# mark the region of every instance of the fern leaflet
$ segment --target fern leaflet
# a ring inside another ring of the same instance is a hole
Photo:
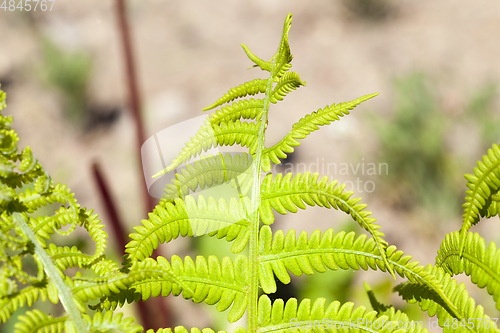
[[[447,234],[441,245],[436,261],[436,265],[444,268],[449,274],[454,275],[464,273],[471,278],[472,282],[480,288],[487,288],[488,293],[493,296],[497,309],[500,309],[500,250],[497,249],[496,245],[492,242],[486,247],[484,240],[476,233],[468,233],[465,239],[464,252],[460,256],[460,236],[458,232],[454,232],[450,234]]]
[[[492,201],[492,196],[500,190],[500,147],[495,144],[487,151],[487,155],[483,155],[482,161],[478,161],[477,166],[473,169],[474,175],[467,174],[465,177],[468,181],[466,186],[470,189],[466,191],[466,201],[463,205],[464,210],[463,219],[463,224],[460,233],[462,241],[463,241],[468,230],[479,221],[480,216],[482,217],[486,216]],[[463,244],[460,250],[463,251]]]

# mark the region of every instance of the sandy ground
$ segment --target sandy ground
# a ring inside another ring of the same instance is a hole
[[[201,109],[210,104],[229,88],[261,75],[258,69],[247,69],[251,64],[239,45],[244,43],[265,60],[273,54],[280,37],[282,22],[288,12],[295,14],[289,41],[294,55],[293,67],[307,83],[272,110],[267,141],[273,143],[280,139],[300,116],[329,104],[353,99],[368,93],[379,92],[380,96],[357,108],[348,118],[313,135],[297,153],[296,160],[306,163],[374,163],[378,144],[363,117],[370,111],[389,121],[393,104],[393,79],[415,71],[427,73],[449,118],[462,113],[471,92],[490,82],[498,83],[500,79],[498,32],[500,28],[500,3],[494,0],[418,1],[381,1],[389,7],[386,17],[368,18],[358,15],[341,1],[227,1],[150,1],[146,3],[128,0],[129,13],[144,109],[144,117],[148,136],[179,122],[201,114]],[[7,80],[8,106],[6,113],[14,115],[22,146],[29,144],[56,181],[68,184],[82,205],[93,208],[106,220],[90,172],[91,161],[100,161],[108,178],[122,214],[130,228],[143,217],[140,200],[139,179],[143,175],[135,158],[133,125],[126,104],[123,62],[112,1],[67,1],[58,0],[50,12],[25,13],[0,11],[0,83]],[[45,84],[39,74],[43,64],[40,41],[46,37],[67,51],[86,53],[92,57],[93,67],[90,77],[89,94],[92,102],[120,107],[123,112],[117,123],[107,130],[98,130],[84,134],[64,119],[59,92]],[[444,232],[459,229],[460,220],[450,221],[433,230],[420,218],[392,211],[384,202],[384,193],[375,192],[361,195],[387,234],[387,240],[424,263],[432,262]],[[278,222],[285,230],[292,227],[309,231],[334,226],[340,214],[311,209]],[[468,161],[469,169],[482,153],[477,151],[476,131],[456,126],[451,142],[455,151]],[[494,222],[482,227],[489,240],[498,239],[492,232]],[[343,181],[353,180],[353,175],[329,174]],[[173,242],[166,251],[173,252],[182,247]],[[209,323],[206,315],[199,313],[200,325]],[[374,183],[385,181],[381,174]]]

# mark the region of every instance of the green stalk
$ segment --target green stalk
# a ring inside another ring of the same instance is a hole
[[[36,237],[34,233],[28,225],[21,213],[14,212],[13,217],[16,224],[34,245],[36,254],[43,264],[44,270],[50,280],[55,286],[58,292],[59,298],[70,320],[74,324],[75,333],[89,333],[88,326],[83,319],[80,311],[77,307],[72,297],[72,293],[69,287],[64,282],[59,273],[59,269],[56,268],[51,259]]]
[[[259,267],[259,252],[258,241],[260,221],[259,216],[261,177],[261,161],[264,148],[265,131],[267,127],[271,93],[273,84],[273,71],[272,71],[267,83],[266,94],[263,108],[263,112],[259,129],[257,147],[254,159],[253,180],[252,186],[251,209],[251,215],[249,247],[249,271],[250,275],[248,297],[248,316],[247,321],[249,333],[256,333],[258,326],[258,311],[257,307],[258,303],[259,283],[258,275]]]

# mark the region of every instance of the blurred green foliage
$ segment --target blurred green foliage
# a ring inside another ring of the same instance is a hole
[[[343,0],[341,3],[346,7],[348,11],[360,19],[370,21],[381,21],[387,19],[396,14],[397,8],[397,2],[390,0]]]
[[[467,167],[466,161],[453,154],[448,136],[453,127],[461,123],[470,129],[477,127],[480,133],[481,141],[479,151],[484,151],[494,142],[499,142],[500,118],[494,112],[494,104],[497,90],[495,85],[487,84],[472,95],[463,113],[453,116],[446,113],[440,103],[436,91],[430,84],[426,75],[421,73],[413,73],[394,81],[394,106],[391,120],[384,119],[377,115],[373,115],[368,119],[375,129],[379,143],[378,159],[389,165],[388,181],[381,182],[382,190],[395,208],[410,211],[420,208],[424,211],[433,212],[436,221],[453,218],[461,213],[456,208],[461,206],[464,181],[460,171]]]
[[[497,85],[493,83],[489,83],[473,95],[468,104],[466,110],[466,114],[467,120],[472,120],[478,128],[481,136],[481,147],[480,151],[486,151],[491,145],[491,143],[500,143],[500,112],[495,111],[495,99],[498,94],[498,89]]]
[[[88,82],[91,73],[92,65],[90,57],[86,54],[75,52],[68,52],[62,49],[48,39],[44,39],[41,43],[44,62],[42,70],[42,75],[47,83],[61,92],[64,103],[65,116],[71,121],[77,124],[82,122],[85,116],[87,105]]]
[[[440,107],[436,96],[427,81],[425,75],[419,73],[415,73],[395,81],[394,109],[392,117],[389,121],[378,117],[371,117],[379,140],[379,160],[389,164],[389,172],[387,182],[382,183],[383,190],[395,206],[404,210],[411,210],[420,205],[426,208],[439,209],[453,209],[460,206],[462,192],[454,177],[456,165],[445,142],[445,134],[449,123]]]

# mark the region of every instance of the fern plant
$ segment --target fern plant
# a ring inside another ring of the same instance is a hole
[[[122,264],[114,262],[104,255],[107,237],[97,216],[79,205],[67,187],[53,182],[28,147],[19,153],[11,117],[0,116],[0,180],[1,184],[0,257],[2,264],[0,275],[0,321],[6,322],[16,310],[39,300],[60,303],[66,312],[58,318],[35,308],[18,317],[15,333],[42,332],[104,332],[114,329],[124,332],[141,332],[143,328],[113,311],[125,304],[171,294],[215,306],[220,311],[227,311],[228,322],[234,322],[247,315],[247,326],[235,329],[237,333],[252,332],[427,332],[427,328],[413,325],[408,316],[390,306],[382,306],[367,288],[373,310],[348,302],[302,299],[272,300],[268,295],[276,291],[276,278],[287,285],[293,275],[324,273],[330,270],[379,270],[406,280],[395,288],[406,301],[416,303],[431,316],[436,315],[443,331],[498,332],[496,324],[451,276],[462,272],[471,275],[473,282],[488,289],[500,309],[499,264],[500,255],[493,244],[486,248],[479,236],[468,234],[469,227],[478,222],[480,216],[490,217],[498,215],[500,180],[500,150],[495,144],[469,179],[462,231],[446,236],[435,265],[423,266],[385,241],[378,225],[364,204],[341,184],[315,173],[291,174],[271,174],[271,163],[278,163],[290,153],[312,132],[349,114],[350,110],[378,94],[369,94],[349,102],[329,105],[300,119],[283,139],[273,146],[264,146],[270,106],[304,84],[297,73],[290,71],[292,58],[288,42],[288,35],[292,18],[290,14],[286,18],[278,50],[269,61],[261,60],[243,44],[243,49],[255,66],[268,73],[267,79],[255,79],[232,89],[206,109],[217,108],[169,167],[157,173],[157,178],[175,169],[175,177],[165,189],[164,197],[131,236]],[[351,216],[370,235],[318,230],[311,233],[270,229],[276,214],[294,213],[311,206],[337,209]],[[202,236],[206,235],[230,242],[235,258],[210,256],[191,258],[152,256],[156,247],[180,237]],[[76,247],[57,246],[52,238],[53,233],[68,235],[78,227],[85,228],[96,247],[94,254],[86,254]],[[238,194],[227,199],[208,196],[195,192],[227,184]],[[210,155],[206,153],[212,147],[234,145],[248,148],[248,153]],[[194,321],[173,329],[177,332],[201,332]],[[54,214],[37,216],[37,210],[49,204],[57,204]],[[36,274],[27,273],[25,258],[32,258],[36,264]],[[3,91],[0,95],[0,110],[6,106]],[[172,328],[160,328],[157,333],[172,332]],[[261,99],[243,98],[263,93]],[[184,166],[194,156],[198,160]],[[203,332],[214,332],[207,327]]]

